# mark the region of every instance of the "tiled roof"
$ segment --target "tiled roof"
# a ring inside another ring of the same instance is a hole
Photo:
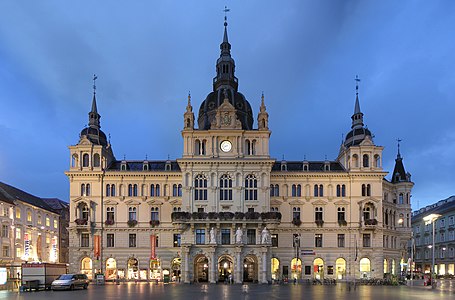
[[[40,198],[23,191],[19,189],[1,182],[0,183],[0,200],[13,204],[14,204],[14,201],[21,201],[54,213],[57,212],[53,208],[48,205],[44,200]]]
[[[283,162],[279,161],[275,162],[272,168],[272,171],[281,171],[281,164],[285,163],[287,171],[291,171],[295,172],[297,171],[308,172],[344,172],[345,170],[343,166],[338,162],[328,162],[329,166],[330,166],[329,171],[325,171],[325,167],[326,163],[323,161],[310,161],[306,162],[298,161],[289,161]],[[308,171],[304,171],[304,164],[308,164]]]
[[[418,210],[413,212],[412,217],[412,222],[420,221],[420,219],[428,215],[433,213],[442,214],[446,213],[450,211],[455,211],[455,196],[452,196],[446,199],[442,200],[441,200],[436,203],[429,205]]]
[[[108,171],[120,171],[122,163],[126,163],[126,171],[142,171],[147,172],[147,170],[143,170],[144,162],[145,161],[116,161],[111,164],[107,170]],[[169,161],[163,160],[165,161],[147,161],[148,167],[148,171],[169,171],[165,169],[167,161],[168,162],[169,162],[171,166],[171,170],[170,171],[180,171],[180,168],[177,162],[178,161]]]
[[[57,198],[42,198],[49,206],[56,210],[59,210],[64,209],[69,207],[69,203],[64,201]]]

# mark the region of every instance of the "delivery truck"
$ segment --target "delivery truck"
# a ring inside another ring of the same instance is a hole
[[[67,268],[66,264],[40,263],[23,263],[21,267],[22,271],[22,279],[21,283],[22,287],[22,290],[27,291],[45,289],[51,289],[51,284],[59,275],[67,273]]]

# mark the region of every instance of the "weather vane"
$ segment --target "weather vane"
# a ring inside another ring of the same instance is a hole
[[[400,142],[403,140],[399,138],[397,138],[397,141],[396,139],[398,146],[398,155],[400,155]]]
[[[228,6],[225,6],[224,10],[223,10],[225,14],[225,21],[227,21],[227,13],[231,10],[226,7]]]
[[[95,73],[93,76],[93,91],[95,95],[96,93],[96,83],[97,77]]]
[[[360,80],[357,74],[355,79],[356,83],[356,95],[358,95],[358,87]]]

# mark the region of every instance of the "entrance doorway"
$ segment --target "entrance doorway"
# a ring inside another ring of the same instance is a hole
[[[208,282],[208,265],[209,263],[207,257],[203,255],[200,255],[195,258],[194,271],[194,278],[195,282]]]
[[[81,264],[81,273],[87,275],[88,279],[93,279],[92,266],[92,259],[88,258],[90,257],[86,257],[82,259]]]
[[[180,282],[181,280],[181,258],[178,257],[173,259],[171,265],[172,272],[171,279],[173,281]]]
[[[132,258],[128,259],[128,265],[127,263],[128,268],[127,272],[127,278],[129,279],[133,279],[137,280],[139,276],[138,271],[138,260],[135,258]]]
[[[227,282],[229,281],[229,277],[231,274],[231,278],[233,281],[233,273],[234,267],[233,260],[230,256],[226,255],[224,255],[219,258],[218,265],[218,281],[221,282]]]
[[[346,260],[343,258],[338,258],[336,261],[336,279],[339,280],[344,279],[344,277],[346,273]]]
[[[292,279],[301,279],[302,269],[302,262],[300,258],[293,258],[291,261],[291,273]]]
[[[116,280],[117,276],[117,271],[116,260],[113,258],[108,258],[106,262],[106,266],[105,279],[108,280]]]
[[[258,277],[257,266],[258,268],[257,260],[256,256],[250,255],[245,257],[243,267],[243,281],[246,282],[258,282]]]

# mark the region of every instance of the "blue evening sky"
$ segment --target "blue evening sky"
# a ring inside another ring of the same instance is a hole
[[[223,6],[228,5],[228,33],[241,92],[247,97],[257,117],[262,90],[270,118],[272,158],[291,160],[320,160],[336,158],[342,138],[350,129],[355,97],[355,74],[360,76],[360,101],[365,123],[375,136],[375,144],[385,146],[383,160],[385,169],[391,173],[397,152],[397,138],[402,139],[401,149],[406,170],[410,172],[415,183],[412,200],[415,209],[455,194],[455,1],[358,0],[332,1],[233,1],[120,1],[2,0],[0,8],[0,180],[38,196],[68,200],[69,184],[64,172],[69,168],[70,157],[67,146],[77,144],[80,130],[87,124],[92,96],[92,75],[97,74],[97,98],[102,130],[110,135],[116,158],[161,160],[181,158],[183,118],[189,90],[195,113],[211,89],[223,31]]]

